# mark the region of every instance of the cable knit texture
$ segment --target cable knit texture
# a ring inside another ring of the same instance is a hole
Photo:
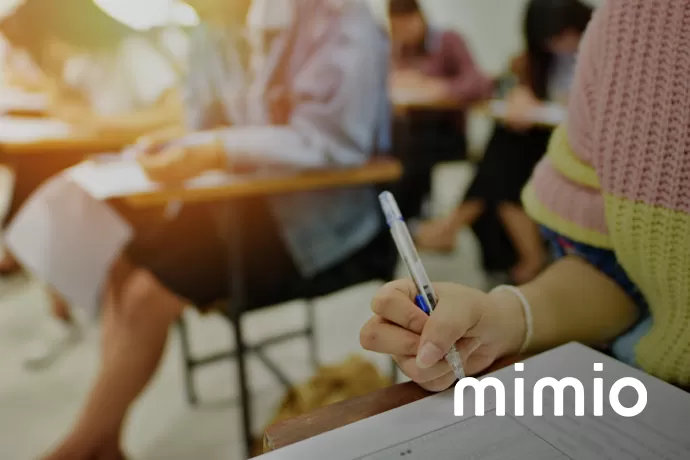
[[[594,246],[613,249],[629,276],[640,288],[650,305],[654,322],[651,332],[641,340],[636,349],[638,363],[647,371],[663,379],[686,386],[690,385],[690,0],[607,0],[596,13],[583,39],[567,123],[555,133],[547,154],[522,195],[526,210],[539,222],[571,238]]]

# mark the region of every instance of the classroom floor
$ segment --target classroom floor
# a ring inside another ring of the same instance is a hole
[[[27,371],[22,364],[22,353],[27,343],[39,333],[47,311],[46,298],[40,286],[31,280],[11,280],[0,287],[0,459],[25,460],[33,459],[64,434],[76,416],[98,367],[99,334],[96,325],[89,329],[86,339],[51,367],[43,371]],[[187,460],[193,458],[209,460],[238,460],[242,458],[239,405],[234,362],[224,362],[200,371],[197,381],[205,406],[197,409],[189,408],[184,397],[182,381],[182,362],[177,334],[172,334],[159,374],[133,410],[125,437],[126,447],[133,460]],[[388,367],[386,358],[363,352],[359,345],[359,328],[370,317],[369,302],[378,285],[368,283],[320,300],[317,315],[320,353],[324,363],[335,363],[356,352],[378,363],[384,372]],[[466,232],[459,236],[460,244],[455,254],[447,256],[424,255],[431,277],[436,280],[460,282],[482,288],[486,280],[479,267],[479,252],[472,233]],[[248,318],[246,326],[250,340],[292,328],[304,322],[304,309],[300,301],[255,313]],[[271,416],[282,396],[282,389],[257,361],[252,360],[250,364],[256,431],[260,431]],[[191,335],[195,351],[206,352],[229,346],[232,338],[225,320],[215,316],[202,317],[188,311],[192,326]],[[448,209],[462,192],[473,172],[467,164],[444,166],[437,171],[433,202],[436,213]],[[289,376],[300,382],[310,377],[305,340],[298,341],[272,350],[271,355],[283,364]]]

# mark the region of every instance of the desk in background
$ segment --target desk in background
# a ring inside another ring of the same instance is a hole
[[[44,181],[67,168],[77,164],[91,154],[110,151],[119,151],[135,139],[112,136],[102,136],[83,132],[62,122],[50,119],[0,116],[0,163],[11,169],[16,177],[13,197],[8,215],[11,219],[25,201]]]

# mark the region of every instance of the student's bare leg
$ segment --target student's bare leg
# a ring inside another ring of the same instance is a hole
[[[473,224],[481,215],[484,211],[485,207],[485,203],[481,200],[466,200],[448,216],[444,218],[425,222],[421,224],[414,237],[419,248],[434,251],[446,252],[451,251],[455,248],[457,233],[462,229]]]
[[[113,271],[107,291],[103,314],[103,336],[102,367],[81,415],[71,433],[54,451],[44,458],[48,460],[91,460],[95,458],[115,458],[120,452],[118,443],[121,427],[131,405],[152,378],[160,361],[166,343],[169,328],[181,313],[186,302],[173,294],[160,284],[150,272],[130,267],[121,261]]]
[[[519,261],[512,271],[512,276],[515,283],[522,284],[530,281],[537,276],[544,266],[547,258],[543,242],[537,225],[524,211],[521,207],[515,204],[508,203],[504,203],[498,206],[498,214],[518,254]]]

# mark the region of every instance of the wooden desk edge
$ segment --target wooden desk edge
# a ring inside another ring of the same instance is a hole
[[[122,198],[124,202],[133,207],[143,207],[161,205],[167,202],[177,200],[188,202],[198,202],[218,200],[241,197],[289,193],[381,183],[392,182],[400,178],[402,174],[402,166],[400,162],[392,158],[374,160],[359,167],[324,170],[315,170],[282,177],[270,177],[254,179],[239,183],[222,184],[217,186],[188,189],[181,188],[175,189],[167,189],[144,193]]]
[[[367,395],[333,404],[316,410],[311,413],[278,422],[268,427],[263,436],[264,452],[275,450],[336,429],[422,399],[433,394],[424,390],[413,382],[406,382],[376,391]],[[500,360],[486,370],[485,374],[510,366],[527,358],[523,357],[511,357]]]

